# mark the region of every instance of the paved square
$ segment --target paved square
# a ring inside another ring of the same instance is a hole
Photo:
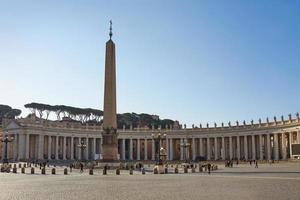
[[[59,168],[56,175],[50,175],[50,169],[47,170],[48,175],[40,175],[40,169],[35,169],[38,174],[34,175],[29,174],[29,168],[25,169],[27,174],[13,174],[0,173],[0,188],[1,194],[0,199],[6,200],[17,199],[27,200],[40,199],[81,199],[130,200],[149,199],[167,200],[165,199],[179,200],[188,199],[186,200],[212,199],[216,200],[221,199],[244,199],[267,200],[300,199],[300,163],[281,163],[279,164],[260,164],[258,170],[247,164],[238,165],[231,168],[224,168],[221,164],[219,170],[214,172],[210,175],[206,173],[199,173],[156,175],[149,173],[145,175],[135,171],[133,175],[129,175],[128,171],[123,171],[120,176],[115,175],[111,170],[107,176],[103,176],[100,170],[96,170],[94,175],[88,175],[86,171],[82,174],[75,170],[69,175],[63,175],[63,168]]]

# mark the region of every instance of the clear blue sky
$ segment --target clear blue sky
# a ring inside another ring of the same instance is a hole
[[[254,119],[285,115],[300,111],[299,79],[300,75],[300,0],[244,1],[191,1],[157,0],[111,1],[69,0],[29,1],[0,0],[0,104],[7,104],[23,110],[23,116],[28,112],[22,105],[31,102],[38,102],[52,104],[61,104],[102,109],[103,105],[104,51],[108,37],[109,19],[113,20],[113,38],[117,49],[117,90],[118,112],[131,112],[157,114],[162,118],[170,118],[189,125],[209,122],[248,121]]]

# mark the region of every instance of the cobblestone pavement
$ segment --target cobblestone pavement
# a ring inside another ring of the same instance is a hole
[[[134,175],[129,175],[129,171],[122,171],[120,176],[115,175],[115,171],[109,171],[108,175],[104,176],[100,170],[95,170],[94,175],[88,175],[88,172],[80,173],[77,169],[68,175],[63,175],[63,167],[57,167],[57,175],[50,175],[50,169],[47,170],[47,175],[41,175],[40,170],[36,167],[36,175],[29,174],[30,168],[26,168],[26,174],[21,174],[19,168],[17,174],[8,173],[0,173],[0,199],[7,200],[30,200],[51,199],[55,200],[66,199],[75,200],[79,199],[100,200],[141,200],[165,199],[178,200],[196,200],[203,199],[207,200],[230,199],[246,200],[251,199],[260,200],[271,200],[300,199],[300,163],[282,163],[278,164],[260,164],[258,170],[252,166],[243,164],[229,168],[224,168],[221,164],[218,170],[209,175],[206,173],[197,173],[177,174],[155,175],[151,173],[143,175],[135,170]]]

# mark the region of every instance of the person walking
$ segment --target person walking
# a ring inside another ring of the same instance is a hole
[[[73,164],[72,162],[70,165],[70,172],[72,172]]]
[[[83,163],[81,161],[80,166],[80,171],[82,174],[83,170]]]
[[[255,164],[255,168],[258,168],[258,161],[256,159]]]
[[[209,163],[207,164],[208,170],[208,174],[210,174],[211,168],[211,164]]]

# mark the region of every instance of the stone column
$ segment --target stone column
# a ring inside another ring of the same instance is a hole
[[[95,160],[96,148],[96,138],[93,138],[93,145],[92,156],[92,160]]]
[[[2,144],[2,157],[1,155],[2,159],[3,161],[5,150],[5,146],[6,145]],[[5,138],[7,136],[3,134],[3,138]]]
[[[152,139],[152,159],[154,162],[155,158],[155,146],[154,139]]]
[[[286,144],[286,140],[285,133],[282,133],[282,141],[281,139],[282,145],[282,159],[286,160],[287,158]]]
[[[230,160],[233,159],[233,153],[232,140],[232,136],[230,136],[229,139],[229,154]]]
[[[279,154],[278,150],[279,152],[278,138],[278,134],[276,133],[274,133],[273,137],[274,135],[274,158],[275,160],[279,160]]]
[[[140,160],[140,139],[137,139],[137,160]]]
[[[85,153],[86,155],[85,154],[86,160],[89,160],[89,139],[90,138],[86,137],[86,147],[85,151],[86,149]]]
[[[248,145],[247,136],[244,136],[244,156],[247,161],[248,159]]]
[[[124,155],[126,155],[125,152],[126,154],[125,145],[125,138],[123,138],[122,141],[122,159],[125,160],[126,160],[126,156]]]
[[[225,160],[226,160],[225,153],[225,137],[222,137],[222,150],[221,155],[222,153],[222,159]]]
[[[267,160],[270,160],[271,158],[271,149],[270,138],[270,134],[267,134],[266,141],[267,139]]]
[[[26,134],[26,143],[25,148],[26,150],[25,155],[25,159],[29,159],[29,155],[30,145],[30,135],[28,134]]]
[[[259,148],[260,156],[260,160],[264,160],[263,153],[263,146],[262,135],[259,135]]]
[[[17,134],[14,134],[13,147],[13,160],[16,161],[17,161],[18,157],[18,140],[20,139]]]
[[[5,146],[6,145],[2,144],[2,155],[1,153],[2,160],[4,158]],[[5,137],[7,136],[3,134],[4,135],[2,135],[4,139]]]
[[[297,143],[300,143],[300,131],[297,131]]]
[[[103,138],[100,138],[100,152],[102,155],[103,151],[103,147],[102,149],[103,142]]]
[[[183,147],[184,141],[183,143],[183,138],[181,138],[180,141],[180,160],[183,160],[184,158],[184,152]]]
[[[48,159],[51,160],[51,137],[52,136],[48,135]]]
[[[237,145],[237,158],[239,161],[241,156],[240,155],[240,137],[238,136],[236,137]]]
[[[58,152],[59,140],[59,136],[56,136],[56,140],[55,153],[55,159],[58,160]]]
[[[215,137],[214,140],[214,148],[215,154],[214,157],[215,155],[215,160],[218,160],[218,154],[217,141],[217,137]]]
[[[192,138],[192,160],[195,160],[196,158],[196,149],[195,142],[195,138]]]
[[[148,155],[147,142],[147,138],[145,138],[144,141],[144,160],[148,160]]]
[[[82,149],[77,146],[81,144],[82,137],[81,139],[79,136],[78,141],[78,142],[76,146],[76,147],[78,151],[77,150],[78,154],[78,160],[82,160],[83,159],[82,156]]]
[[[11,142],[7,144],[7,158],[10,160],[11,144]],[[11,135],[6,135],[10,138],[8,139],[11,139]],[[4,144],[3,146],[5,146]]]
[[[251,136],[252,140],[252,160],[256,160],[256,150],[255,139],[255,135],[253,135]]]
[[[71,136],[71,145],[70,152],[71,150],[70,155],[70,159],[73,160],[74,160],[74,138],[75,137]]]
[[[173,140],[174,139],[170,138],[170,159],[168,159],[172,161],[173,159]]]
[[[293,142],[293,133],[291,132],[289,132],[289,154],[291,159],[292,153],[292,145],[291,145]]]
[[[23,134],[19,134],[18,137],[18,160],[23,159],[25,158],[26,146],[25,135]]]
[[[41,160],[43,159],[43,155],[44,151],[43,153],[44,149],[44,136],[42,135],[38,135],[38,159]]]
[[[207,138],[207,160],[211,160],[211,155],[210,142],[210,138]]]
[[[169,150],[169,140],[170,139],[166,138],[166,152],[167,156],[166,154],[166,160],[169,160],[169,156],[170,158],[169,153],[170,153]]]
[[[66,160],[66,138],[64,135],[63,140],[63,160]]]
[[[204,156],[203,149],[203,139],[201,138],[199,138],[199,144],[200,152],[200,156]]]
[[[129,155],[131,161],[132,159],[133,161],[133,142],[131,137],[130,139],[130,151],[129,149],[130,157]]]

